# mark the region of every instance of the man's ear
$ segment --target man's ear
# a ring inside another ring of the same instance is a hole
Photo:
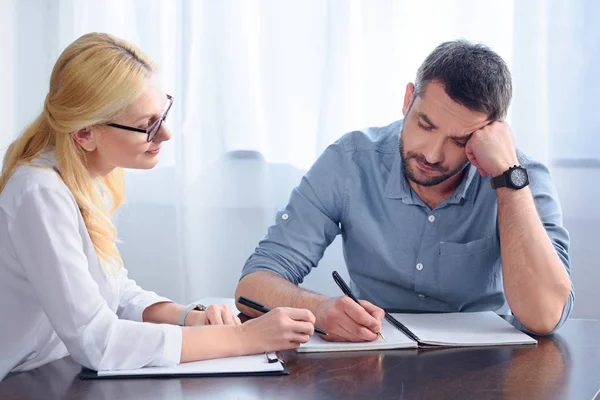
[[[414,84],[411,82],[409,82],[406,87],[402,112],[403,112],[405,118],[409,110],[409,108],[413,99],[415,88]]]
[[[90,152],[94,151],[97,146],[95,136],[89,128],[84,128],[77,131],[73,134],[73,138],[85,151]]]

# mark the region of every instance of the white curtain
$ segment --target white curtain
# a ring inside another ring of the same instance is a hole
[[[600,220],[599,210],[580,199],[600,194],[586,182],[599,174],[593,167],[600,156],[600,142],[594,134],[596,97],[590,88],[594,62],[599,56],[592,25],[600,7],[592,0],[568,2],[533,0],[527,2],[463,0],[450,1],[374,0],[223,0],[215,1],[153,0],[4,0],[0,21],[2,56],[13,62],[0,62],[1,108],[4,115],[0,143],[1,149],[40,111],[53,63],[66,45],[84,33],[97,30],[113,33],[138,45],[159,65],[161,82],[176,101],[168,121],[175,137],[164,148],[160,165],[152,171],[128,171],[128,203],[117,216],[125,264],[139,283],[185,303],[207,295],[232,297],[242,265],[274,219],[276,209],[285,205],[291,189],[327,145],[350,130],[367,126],[384,125],[402,117],[401,108],[405,84],[414,79],[417,67],[431,50],[442,41],[464,38],[487,44],[507,61],[514,77],[514,100],[508,117],[520,148],[531,156],[557,167],[557,180],[566,214],[578,219],[580,207],[585,207],[588,219]],[[306,286],[332,295],[338,292],[328,277],[332,268],[346,272],[338,239],[321,264],[307,279]],[[579,261],[585,265],[594,250],[578,241]],[[587,221],[582,232],[593,226]],[[581,187],[570,187],[574,179]]]

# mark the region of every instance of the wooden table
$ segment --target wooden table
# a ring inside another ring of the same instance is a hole
[[[341,399],[362,398],[374,400],[399,399],[593,399],[600,389],[600,321],[584,320],[569,320],[554,337],[540,338],[538,347],[511,347],[353,352],[347,353],[297,354],[293,352],[284,353],[291,375],[283,377],[261,377],[82,381],[78,378],[79,366],[67,357],[34,370],[11,377],[0,383],[0,400],[20,399],[214,399]]]

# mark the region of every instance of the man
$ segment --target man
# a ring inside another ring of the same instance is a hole
[[[506,302],[517,319],[516,326],[532,334],[550,334],[565,321],[572,308],[574,296],[570,279],[569,236],[562,224],[561,207],[547,168],[516,150],[511,129],[504,120],[512,95],[511,74],[502,58],[485,46],[462,41],[442,43],[428,56],[418,71],[415,84],[407,84],[403,107],[404,119],[385,127],[351,132],[326,149],[293,192],[286,208],[277,215],[276,222],[245,265],[236,293],[270,305],[308,308],[316,315],[316,324],[330,334],[328,340],[363,341],[376,340],[384,311],[379,307],[441,312],[463,312],[501,309]],[[352,289],[362,300],[363,308],[347,297],[330,298],[301,289],[297,286],[319,261],[325,249],[341,232]],[[240,307],[253,316],[253,311]]]

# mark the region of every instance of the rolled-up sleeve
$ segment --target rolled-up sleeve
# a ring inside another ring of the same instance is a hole
[[[277,213],[275,224],[270,227],[267,234],[246,262],[242,271],[242,277],[257,271],[269,271],[277,274],[295,284],[300,284],[312,268],[316,267],[326,249],[340,232],[340,221],[345,210],[347,195],[347,184],[344,172],[345,153],[342,142],[338,141],[326,149],[292,192],[287,206]]]
[[[162,302],[173,302],[169,299],[158,295],[154,292],[145,290],[138,286],[135,281],[128,277],[128,272],[125,268],[121,268],[118,272],[119,288],[119,306],[117,310],[117,314],[120,318],[139,322],[143,321],[142,316],[145,309],[154,304]]]
[[[551,178],[550,172],[544,164],[530,159],[519,151],[519,162],[527,169],[530,180],[530,186],[538,212],[540,218],[551,242],[555,249],[567,273],[571,276],[571,266],[569,254],[570,239],[569,234],[563,224],[562,210],[559,201],[558,194]],[[553,333],[562,326],[571,313],[575,298],[574,289],[571,282],[571,290],[567,300],[564,306],[561,318],[555,327],[549,334]],[[535,333],[524,327],[522,323],[515,318],[514,326],[533,335]]]
[[[82,234],[79,230],[77,203],[63,191],[50,189],[37,189],[24,194],[16,212],[8,227],[11,243],[32,289],[47,318],[75,361],[89,368],[100,370],[134,369],[146,366],[172,366],[178,364],[180,360],[182,337],[181,327],[172,325],[144,323],[120,319],[110,308],[101,294],[98,286],[89,271],[88,261],[83,250]],[[132,290],[126,290],[122,300],[122,311],[137,320],[143,306],[158,298],[150,295],[131,295]]]

